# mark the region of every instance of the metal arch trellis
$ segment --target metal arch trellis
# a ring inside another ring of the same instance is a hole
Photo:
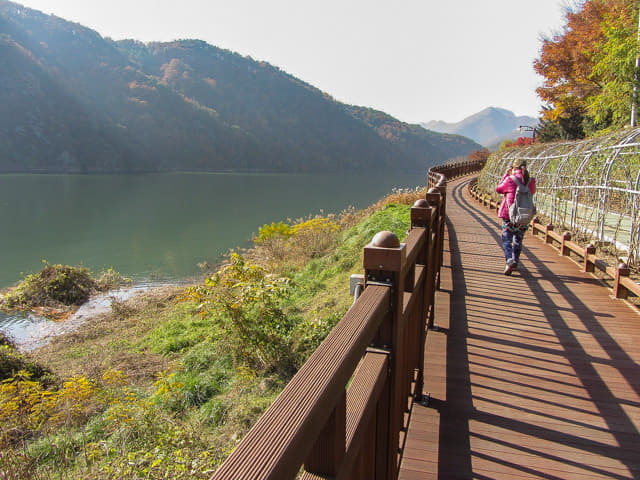
[[[515,160],[526,161],[528,170],[536,179],[537,188],[536,201],[539,211],[548,217],[552,223],[559,224],[576,233],[593,238],[615,250],[616,254],[637,267],[640,263],[640,155],[640,128],[619,131],[605,136],[574,142],[561,142],[549,144],[535,144],[525,147],[508,149],[492,154],[478,179],[479,188],[496,196],[494,188]]]

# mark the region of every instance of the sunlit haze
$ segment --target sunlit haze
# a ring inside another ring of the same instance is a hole
[[[193,38],[273,64],[344,102],[382,110],[404,121],[415,123],[433,120],[458,121],[489,106],[506,108],[519,115],[537,116],[541,106],[534,89],[542,82],[531,67],[541,48],[541,36],[549,36],[560,28],[564,19],[563,1],[555,0],[448,0],[401,0],[394,2],[374,0],[327,0],[323,1],[277,0],[266,1],[250,0],[180,0],[26,0],[17,3],[91,27],[103,36],[115,39],[132,38],[146,42]]]

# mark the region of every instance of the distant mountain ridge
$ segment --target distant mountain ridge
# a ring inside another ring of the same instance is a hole
[[[538,119],[527,116],[517,116],[512,112],[505,109],[494,107],[489,107],[456,123],[449,123],[441,121],[430,121],[426,123],[421,123],[422,127],[436,132],[461,135],[469,138],[487,147],[497,144],[507,139],[513,140],[520,136],[530,136],[530,134],[522,134],[517,130],[520,125],[534,126],[538,124]]]
[[[131,172],[154,171],[274,171],[301,172],[382,170],[425,171],[428,167],[475,150],[481,146],[461,136],[429,132],[371,109],[342,104],[314,87],[265,62],[258,62],[196,39],[146,44],[133,40],[113,41],[88,28],[5,0],[0,0],[0,149],[0,172]]]

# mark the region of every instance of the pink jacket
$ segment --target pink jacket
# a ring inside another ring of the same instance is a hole
[[[498,212],[498,217],[509,221],[509,207],[514,201],[517,188],[517,184],[510,178],[510,174],[506,173],[501,180],[499,184],[496,188],[496,192],[505,196]],[[534,194],[536,190],[535,178],[530,178],[529,188],[532,194]],[[516,169],[514,174],[520,181],[524,183],[521,169]]]

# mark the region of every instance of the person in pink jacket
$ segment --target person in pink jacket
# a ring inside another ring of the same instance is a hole
[[[517,159],[504,175],[496,188],[496,192],[504,195],[502,203],[498,211],[498,215],[502,220],[502,236],[503,246],[506,262],[504,274],[509,276],[517,267],[522,249],[523,239],[526,232],[529,226],[518,226],[511,224],[509,216],[509,206],[513,204],[517,188],[517,184],[511,179],[511,175],[515,176],[519,181],[528,186],[533,195],[536,188],[535,178],[531,178],[526,168],[526,162]]]

